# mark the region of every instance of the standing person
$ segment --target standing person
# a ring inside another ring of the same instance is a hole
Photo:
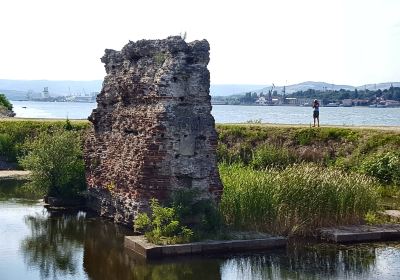
[[[312,104],[313,110],[313,115],[314,123],[313,127],[317,126],[316,125],[316,119],[317,121],[318,127],[320,126],[319,121],[319,107],[320,105],[317,99],[316,98],[313,102],[313,106]]]

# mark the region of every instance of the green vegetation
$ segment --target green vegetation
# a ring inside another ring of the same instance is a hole
[[[157,199],[152,199],[150,205],[150,216],[146,213],[140,213],[135,221],[134,227],[135,231],[144,232],[146,239],[155,244],[168,244],[185,243],[212,237],[219,238],[224,235],[223,219],[214,203],[209,199],[197,199],[200,195],[199,190],[193,189],[191,190],[184,190],[176,191],[172,196],[171,201],[165,203],[170,206],[161,207]]]
[[[208,200],[196,200],[201,196],[193,192],[174,193],[170,201],[162,205],[154,204],[155,213],[139,218],[139,227],[156,243],[171,243],[225,236],[224,221],[230,227],[237,229],[256,230],[290,235],[309,234],[315,227],[353,223],[373,223],[379,220],[378,209],[400,207],[400,133],[396,131],[326,127],[317,129],[292,126],[269,126],[251,123],[243,125],[216,125],[219,136],[217,153],[224,190],[220,210]],[[82,151],[80,142],[85,130],[90,124],[86,121],[46,121],[8,120],[0,122],[0,156],[14,162],[19,158],[22,167],[34,171],[34,181],[24,188],[24,192],[44,192],[58,196],[72,196],[84,189]],[[112,181],[107,188],[114,189]]]
[[[397,151],[377,152],[369,156],[364,160],[362,162],[360,168],[364,173],[377,178],[383,183],[388,184],[392,184],[400,186],[400,153],[397,149]]]
[[[251,168],[238,165],[228,165],[222,164],[219,169],[224,186],[224,192],[221,204],[221,210],[228,224],[241,229],[272,232],[287,235],[295,235],[311,233],[316,228],[325,226],[356,223],[360,223],[366,214],[377,209],[378,197],[378,184],[370,178],[361,174],[349,173],[331,168],[325,168],[312,164],[303,164],[290,166],[283,170],[271,169],[264,171],[258,171]]]
[[[85,188],[84,165],[81,145],[81,141],[79,132],[58,129],[51,132],[42,132],[33,139],[26,141],[22,147],[23,156],[18,160],[23,168],[32,171],[31,180],[27,185],[36,191],[40,191],[49,196],[64,198],[69,198],[78,196]]]
[[[8,110],[12,110],[13,108],[13,106],[12,105],[4,94],[0,94],[0,107],[4,107]]]
[[[0,155],[11,162],[17,162],[17,157],[21,155],[23,143],[29,139],[33,139],[41,133],[46,132],[52,133],[50,132],[57,129],[65,129],[69,121],[70,127],[70,130],[83,132],[90,124],[86,121],[70,121],[61,120],[57,121],[51,120],[20,120],[17,119],[13,120],[0,120]]]
[[[146,213],[140,213],[137,218],[135,222],[135,230],[140,231],[144,231],[146,237],[149,242],[156,244],[167,244],[186,243],[191,241],[193,235],[193,231],[185,226],[182,226],[174,207],[162,207],[156,199],[152,199],[150,205],[151,210],[151,214],[150,218]]]
[[[161,52],[157,53],[154,56],[154,60],[157,65],[162,65],[165,61],[167,58],[166,54]]]
[[[356,105],[367,106],[371,104],[375,104],[377,100],[391,100],[400,101],[400,87],[390,87],[389,89],[367,90],[357,90],[359,89],[349,90],[344,89],[336,90],[326,90],[328,89],[320,90],[310,89],[303,91],[302,90],[285,95],[285,98],[311,99],[318,99],[324,104],[341,102],[345,99],[352,99]],[[247,93],[228,96],[217,96],[212,99],[235,105],[242,104],[256,104],[257,99],[260,97],[269,98],[268,95],[262,92],[245,92]],[[275,90],[270,93],[272,93],[272,98],[281,99],[282,104],[286,102],[282,99],[284,96],[280,94]]]
[[[287,97],[304,98],[317,99],[321,100],[325,104],[332,102],[338,102],[344,99],[363,99],[372,102],[376,100],[376,98],[381,98],[389,100],[395,100],[400,101],[400,87],[390,87],[389,89],[381,90],[380,89],[376,90],[347,90],[343,89],[337,90],[319,90],[309,89],[305,91],[300,91],[287,95]]]
[[[400,132],[366,129],[357,129],[326,127],[317,129],[300,127],[286,126],[240,125],[218,125],[219,143],[217,149],[217,155],[219,163],[232,164],[237,163],[251,166],[257,169],[262,169],[268,167],[284,167],[294,163],[309,162],[316,163],[326,167],[333,166],[348,171],[363,173],[375,177],[385,184],[398,184],[399,167],[398,162],[400,146]]]

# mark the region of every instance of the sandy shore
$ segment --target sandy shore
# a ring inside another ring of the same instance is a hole
[[[0,180],[19,179],[24,179],[28,178],[31,172],[30,171],[12,170],[0,170]]]

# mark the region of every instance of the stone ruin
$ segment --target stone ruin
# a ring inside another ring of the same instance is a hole
[[[209,59],[209,43],[205,40],[187,43],[180,37],[170,37],[164,40],[143,40],[129,43],[120,51],[107,49],[101,60],[105,64],[106,74],[102,89],[97,98],[97,107],[88,119],[94,124],[86,138],[84,152],[89,198],[89,205],[103,216],[112,218],[117,222],[130,225],[139,211],[148,211],[150,198],[166,201],[175,190],[198,188],[203,195],[218,201],[222,192],[222,188],[217,167],[216,155],[217,137],[214,118],[211,114],[211,107],[209,91],[209,73],[207,66]]]

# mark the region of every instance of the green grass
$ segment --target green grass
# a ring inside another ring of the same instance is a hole
[[[68,125],[66,120],[38,120],[9,119],[5,120],[0,120],[0,155],[15,163],[21,151],[21,146],[25,141],[27,139],[31,139],[43,132],[50,132],[55,130],[64,128]],[[70,121],[73,130],[82,131],[89,127],[89,121]]]
[[[306,235],[319,227],[360,223],[368,212],[375,211],[379,202],[378,184],[370,178],[361,174],[347,173],[336,169],[307,164],[294,165],[282,170],[271,169],[264,171],[258,171],[251,168],[238,165],[226,165],[222,164],[219,169],[224,186],[224,192],[221,203],[221,211],[227,223],[232,226],[239,229],[255,230],[288,235]]]

